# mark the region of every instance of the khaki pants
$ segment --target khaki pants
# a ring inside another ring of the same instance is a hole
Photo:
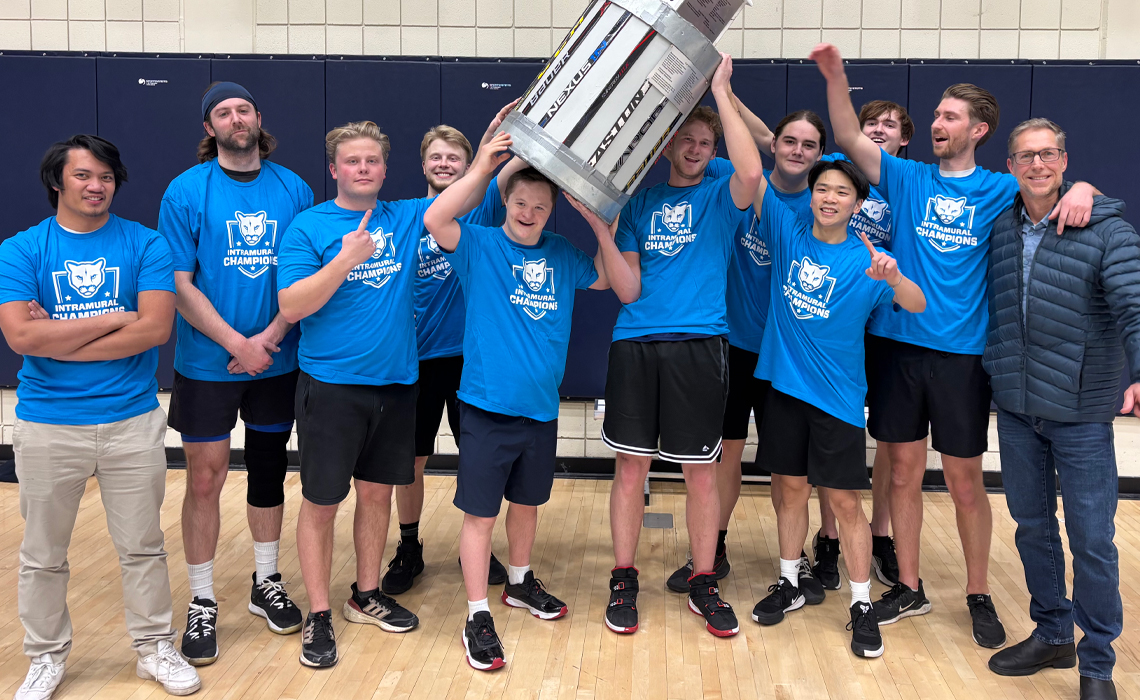
[[[13,439],[21,511],[26,523],[21,549],[18,585],[19,615],[26,632],[23,651],[31,658],[47,654],[55,664],[65,661],[72,647],[72,627],[66,600],[70,574],[67,554],[80,503],[89,476],[98,480],[109,532],[119,557],[127,628],[133,640],[132,647],[140,656],[156,652],[159,640],[174,642],[171,593],[159,513],[165,495],[166,461],[164,443],[166,420],[161,408],[148,413],[109,424],[74,426],[44,424],[17,420]],[[91,643],[106,642],[95,637]]]

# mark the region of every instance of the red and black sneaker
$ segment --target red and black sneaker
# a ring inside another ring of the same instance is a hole
[[[707,630],[712,634],[719,637],[728,637],[739,633],[739,626],[737,618],[731,606],[720,598],[714,572],[696,574],[689,579],[690,588],[688,606],[693,613],[703,616],[706,622]]]
[[[630,634],[637,631],[639,624],[636,602],[639,589],[638,578],[638,570],[633,567],[620,567],[612,569],[610,583],[610,598],[605,617],[605,622],[608,628],[619,634]]]

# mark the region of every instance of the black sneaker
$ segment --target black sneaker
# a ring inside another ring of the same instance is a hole
[[[395,555],[390,562],[381,582],[381,590],[388,595],[397,595],[405,592],[413,586],[415,577],[424,571],[423,548],[423,541],[407,542],[400,540]]]
[[[813,570],[815,577],[825,590],[840,590],[842,581],[838,568],[838,562],[840,551],[839,540],[823,536],[818,531],[813,541],[813,555],[815,563]]]
[[[500,668],[505,665],[504,651],[495,629],[492,617],[488,611],[478,611],[466,624],[462,641],[466,652],[467,661],[473,669],[486,671]]]
[[[563,602],[547,592],[541,580],[534,577],[533,571],[527,571],[521,584],[512,584],[508,582],[501,597],[502,602],[511,607],[528,609],[534,617],[545,620],[551,620],[559,618],[567,614],[568,608]]]
[[[888,536],[872,536],[872,564],[877,577],[884,585],[893,586],[898,583],[899,570],[893,537]]]
[[[500,585],[505,583],[508,579],[508,574],[504,565],[492,553],[490,557],[488,576],[488,585]],[[459,564],[462,569],[462,563],[459,559]]]
[[[196,666],[204,666],[214,663],[218,657],[216,626],[218,614],[218,605],[212,600],[195,597],[189,605],[186,630],[182,639],[181,651],[189,664]]]
[[[688,606],[693,613],[700,615],[705,619],[707,630],[715,636],[722,637],[733,636],[739,632],[739,625],[735,614],[731,606],[720,598],[713,573],[695,574],[690,580],[690,589],[688,601]]]
[[[752,615],[752,619],[762,625],[775,625],[783,620],[786,613],[802,608],[806,601],[801,591],[786,578],[782,576],[778,582],[769,587],[770,594],[755,605]]]
[[[798,587],[808,605],[818,605],[824,602],[826,594],[825,590],[819,580],[815,578],[811,565],[804,551],[801,551],[801,555],[798,568]]]
[[[630,634],[637,631],[639,624],[636,602],[639,589],[638,578],[638,570],[632,566],[622,568],[614,568],[611,573],[610,586],[610,597],[605,616],[605,623],[610,630],[620,634]]]
[[[288,596],[281,578],[280,573],[276,573],[258,584],[256,573],[254,573],[249,612],[266,619],[269,629],[278,634],[291,634],[301,630],[303,623],[302,614]]]
[[[323,668],[335,665],[338,659],[331,609],[319,612],[310,612],[304,624],[302,635],[302,647],[299,659],[301,664],[306,666]]]
[[[967,595],[967,603],[972,620],[972,635],[975,642],[984,648],[997,649],[1003,647],[1006,642],[1006,634],[1003,624],[998,616],[990,595],[986,594]]]
[[[401,606],[393,599],[377,590],[369,593],[366,598],[361,597],[357,586],[354,582],[351,587],[352,594],[343,606],[343,615],[350,622],[376,625],[389,632],[402,633],[413,629],[420,623],[417,616]]]
[[[691,554],[685,565],[677,569],[667,580],[666,585],[672,591],[680,593],[688,593],[690,589],[689,580],[693,574],[693,565]],[[727,559],[727,550],[715,556],[713,576],[715,580],[721,580],[729,574],[731,567]]]
[[[907,617],[926,614],[931,610],[931,604],[924,594],[921,579],[918,590],[914,591],[904,584],[900,583],[895,585],[882,596],[873,606],[879,625],[889,625]]]
[[[876,658],[881,656],[885,650],[874,608],[871,604],[864,602],[857,602],[850,607],[851,622],[846,627],[852,632],[851,649],[855,655],[868,658]]]

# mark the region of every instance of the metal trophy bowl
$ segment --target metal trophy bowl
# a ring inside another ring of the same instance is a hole
[[[705,93],[721,58],[714,44],[739,12],[746,0],[593,0],[501,126],[512,138],[512,151],[608,222],[612,223],[671,138]]]

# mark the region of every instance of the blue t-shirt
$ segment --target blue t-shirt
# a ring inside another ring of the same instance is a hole
[[[451,274],[452,268],[434,238],[424,229],[418,243],[416,276],[414,286],[414,300],[419,360],[462,355],[465,308],[463,291],[456,277]],[[482,203],[459,220],[480,226],[493,226],[502,224],[505,212],[497,178],[493,178]]]
[[[987,298],[987,273],[992,225],[998,215],[1010,206],[1019,188],[1015,177],[978,168],[966,177],[946,177],[939,172],[939,166],[882,155],[879,189],[893,205],[895,233],[891,248],[903,272],[924,291],[928,303],[924,314],[910,314],[887,307],[876,311],[868,329],[872,334],[944,352],[981,355],[984,350],[988,317]]]
[[[175,292],[170,247],[158,233],[139,224],[111,215],[107,223],[97,231],[81,234],[65,231],[53,217],[0,243],[0,303],[36,301],[55,319],[78,319],[119,311],[138,311],[138,293],[156,290]],[[25,356],[18,378],[16,416],[22,420],[59,425],[87,425],[104,424],[132,418],[158,408],[156,373],[159,349],[153,348],[136,355],[116,360],[85,362],[66,362],[43,357]]]
[[[558,390],[564,375],[576,289],[586,289],[599,278],[592,259],[561,236],[544,231],[538,245],[526,246],[511,240],[502,229],[460,222],[462,234],[454,252],[446,254],[460,278],[467,299],[466,330],[463,346],[464,363],[458,399],[484,410],[543,422],[557,419],[559,402]]]
[[[728,266],[732,255],[733,237],[742,213],[733,203],[728,178],[707,178],[697,185],[675,188],[664,183],[642,190],[632,197],[622,211],[615,238],[618,249],[623,252],[640,252],[641,294],[637,301],[622,306],[613,333],[614,341],[665,333],[724,335],[728,333],[725,305]]]
[[[353,268],[328,301],[318,311],[300,320],[299,368],[318,380],[326,383],[365,385],[410,384],[418,380],[413,299],[413,285],[416,244],[423,229],[423,216],[431,201],[430,198],[377,202],[367,226],[377,249],[370,259]],[[278,287],[282,290],[316,273],[340,253],[343,236],[358,228],[364,212],[345,210],[330,200],[299,214],[286,234],[279,255]]]
[[[268,161],[262,161],[260,174],[251,182],[238,182],[223,172],[216,158],[183,172],[169,185],[161,204],[158,230],[166,237],[174,257],[175,271],[194,272],[194,285],[204,294],[225,322],[246,338],[263,331],[278,314],[277,283],[277,258],[283,236],[295,216],[312,205],[314,195],[308,185],[292,171]],[[230,353],[178,314],[175,369],[186,377],[206,381],[241,381],[274,376],[296,370],[299,331],[294,327],[279,344],[280,352],[272,354],[273,364],[257,377],[227,372]]]
[[[775,389],[808,403],[837,418],[858,427],[865,427],[864,404],[866,389],[863,334],[873,308],[892,301],[895,293],[886,282],[873,280],[865,274],[871,258],[860,238],[849,233],[843,243],[827,244],[814,237],[810,228],[769,189],[765,195],[759,230],[763,232],[772,258],[772,304],[755,376],[771,381]]]

